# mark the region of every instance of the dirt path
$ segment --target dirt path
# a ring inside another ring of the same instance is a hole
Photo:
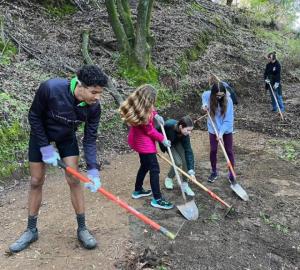
[[[299,195],[300,187],[300,174],[298,166],[278,158],[268,145],[269,138],[260,134],[239,130],[235,135],[235,148],[239,181],[249,193],[251,202],[245,203],[238,199],[231,191],[227,183],[224,159],[220,156],[219,164],[221,180],[209,187],[230,204],[234,204],[238,211],[237,217],[233,219],[224,219],[222,206],[214,202],[201,191],[196,194],[196,202],[202,212],[197,222],[186,222],[175,209],[171,211],[162,211],[149,207],[149,200],[131,200],[130,195],[138,165],[137,154],[132,153],[112,158],[109,165],[105,165],[103,171],[104,187],[171,230],[175,232],[183,225],[175,241],[170,242],[158,233],[154,233],[135,218],[127,215],[124,211],[97,194],[86,193],[88,224],[101,245],[93,251],[87,251],[80,247],[76,239],[76,224],[67,188],[63,181],[63,172],[56,170],[49,173],[44,190],[44,197],[39,220],[40,239],[25,251],[13,256],[5,256],[6,248],[26,226],[26,214],[27,188],[22,185],[0,197],[1,232],[0,239],[0,264],[2,269],[128,269],[134,269],[138,266],[153,267],[160,264],[169,269],[300,269],[300,223],[299,219],[300,205]],[[209,175],[208,140],[206,132],[194,131],[192,139],[197,161],[196,173],[204,179]],[[179,189],[174,192],[162,192],[174,201],[180,202]],[[161,160],[161,180],[165,175],[168,168]],[[205,180],[204,185],[208,186]]]

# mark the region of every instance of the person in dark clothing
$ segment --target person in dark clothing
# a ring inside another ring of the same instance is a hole
[[[276,97],[280,110],[284,113],[285,109],[282,96],[281,77],[281,66],[279,62],[276,57],[276,52],[272,52],[268,54],[268,59],[269,63],[266,66],[264,74],[265,86],[266,89],[270,91],[272,106],[272,111],[277,112],[278,110],[276,102],[274,97],[271,91],[270,84],[272,86],[274,94]]]
[[[193,129],[193,121],[189,116],[185,116],[178,121],[173,119],[169,119],[165,122],[164,126],[166,133],[167,138],[171,143],[171,150],[176,166],[181,167],[185,171],[191,176],[195,176],[194,161],[194,156],[190,140],[190,135]],[[165,187],[168,189],[173,189],[173,179],[175,176],[175,172],[172,166],[165,180]],[[186,194],[190,196],[194,196],[195,194],[189,186],[187,180],[185,176],[183,176],[183,189]],[[159,145],[162,152],[166,152],[167,148],[161,143]],[[160,127],[158,130],[162,132]]]
[[[96,140],[101,110],[99,100],[103,90],[107,83],[107,78],[97,66],[93,65],[87,65],[78,70],[77,76],[70,81],[66,79],[58,78],[47,80],[40,85],[35,95],[33,102],[29,111],[29,121],[31,128],[29,144],[29,163],[31,178],[28,205],[28,220],[27,229],[16,242],[9,246],[10,252],[18,252],[24,249],[38,239],[37,220],[38,214],[42,199],[42,188],[45,180],[46,164],[57,166],[58,160],[62,159],[65,164],[73,168],[78,169],[79,150],[75,132],[77,128],[80,124],[84,123],[84,131],[83,146],[87,168],[87,175],[92,182],[84,185],[94,193],[100,188],[101,184],[100,180],[99,167],[96,156]],[[86,249],[91,249],[97,246],[97,242],[85,226],[85,210],[83,189],[79,181],[74,179],[67,174],[65,174],[66,180],[69,185],[71,194],[71,201],[75,211],[78,225],[77,234],[78,239]],[[56,148],[50,143],[55,143]]]

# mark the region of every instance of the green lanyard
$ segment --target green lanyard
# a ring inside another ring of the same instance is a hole
[[[77,77],[75,77],[71,79],[70,84],[70,90],[73,96],[74,96],[75,89],[78,83],[79,82]],[[80,102],[77,106],[83,107],[87,105],[87,103],[85,102]]]

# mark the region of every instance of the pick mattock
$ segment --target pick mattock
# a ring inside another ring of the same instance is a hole
[[[167,147],[169,155],[171,159],[173,168],[174,168],[175,173],[178,184],[180,187],[183,198],[185,203],[181,205],[176,205],[176,206],[181,213],[186,219],[190,220],[194,220],[198,219],[199,213],[199,211],[196,205],[194,200],[187,202],[186,196],[184,192],[181,180],[171,151],[170,147]],[[160,124],[164,137],[167,138],[164,127],[162,124]]]
[[[217,195],[213,192],[207,188],[198,181],[197,181],[195,177],[192,177],[183,170],[180,168],[176,166],[176,168],[192,182],[209,194],[211,197],[212,198],[218,201],[227,208],[227,210],[225,216],[233,210],[233,206],[231,206],[223,200]],[[165,157],[162,155],[158,153],[157,155],[162,159],[168,163],[168,164],[172,165],[171,161],[170,161]]]
[[[155,222],[129,205],[103,188],[101,187],[96,191],[102,194],[110,200],[114,202],[141,220],[146,224],[150,225],[153,229],[158,231],[173,240],[175,239],[175,235],[171,232],[166,229]],[[65,165],[63,161],[59,160],[58,161],[58,165],[62,168],[69,174],[81,181],[87,183],[92,181],[87,177],[81,174],[76,170],[70,167]]]
[[[242,199],[245,201],[249,201],[249,197],[245,190],[236,182],[236,175],[230,160],[227,154],[222,140],[218,140],[226,160],[228,166],[233,176],[235,181],[230,185],[231,189]],[[218,132],[214,123],[208,110],[207,113],[207,114],[215,132],[215,134],[219,139]]]
[[[280,115],[281,118],[284,122],[284,119],[281,109],[280,109],[278,101],[273,89],[273,88],[270,82],[266,82],[268,83],[272,94],[274,99]]]

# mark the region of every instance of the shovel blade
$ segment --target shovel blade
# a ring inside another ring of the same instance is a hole
[[[240,184],[236,183],[230,185],[231,188],[242,200],[247,201],[249,200],[249,197],[245,190],[242,188]]]
[[[192,201],[186,202],[186,203],[181,205],[177,205],[177,207],[181,214],[188,220],[197,220],[199,216],[199,211],[196,205],[194,200],[190,200]]]

